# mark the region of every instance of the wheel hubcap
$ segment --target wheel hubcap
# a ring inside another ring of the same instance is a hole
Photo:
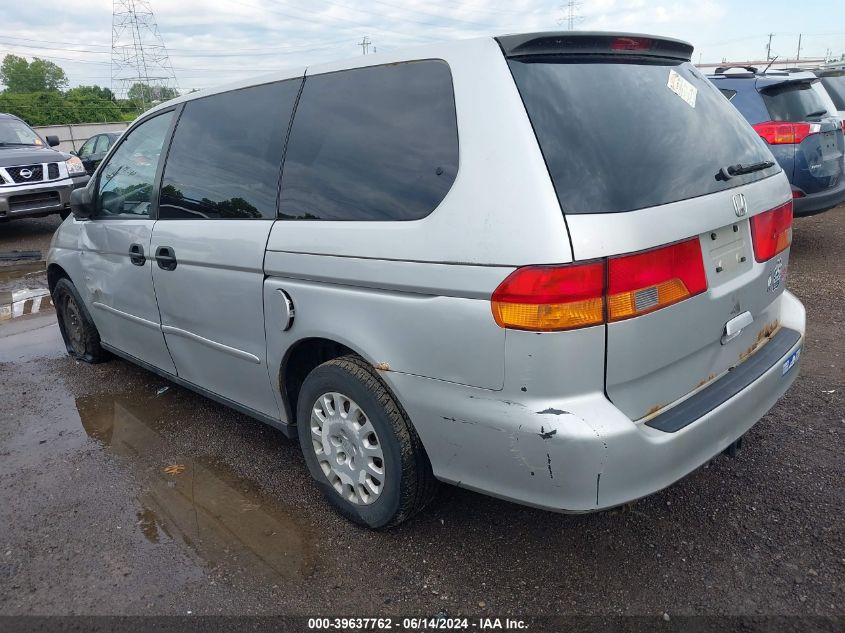
[[[84,353],[83,334],[83,328],[81,316],[77,305],[72,297],[68,297],[65,303],[64,315],[65,319],[65,328],[72,347],[75,353],[80,354]]]
[[[320,396],[312,406],[310,425],[312,443],[320,468],[336,492],[350,502],[361,505],[372,504],[380,495],[384,486],[384,458],[381,444],[373,426],[364,412],[353,400],[341,393],[329,392]]]

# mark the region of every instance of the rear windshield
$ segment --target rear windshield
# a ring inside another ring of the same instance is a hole
[[[825,77],[821,78],[821,83],[825,88],[839,111],[845,111],[845,76],[839,77]]]
[[[688,63],[666,62],[596,63],[557,57],[538,60],[509,60],[509,64],[535,130],[564,213],[604,213],[628,211],[700,196],[759,180],[778,172],[778,166],[725,180],[717,180],[716,174],[728,165],[757,163],[773,159],[765,144],[719,90]]]
[[[798,122],[805,121],[809,118],[817,118],[827,113],[827,108],[821,96],[814,90],[810,83],[784,83],[760,91],[772,121]]]

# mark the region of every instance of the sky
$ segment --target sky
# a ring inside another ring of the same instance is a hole
[[[299,67],[362,54],[361,39],[368,36],[376,52],[421,44],[508,33],[567,29],[567,0],[469,0],[465,2],[388,0],[121,0],[151,6],[181,90],[200,89],[288,67]],[[801,57],[823,57],[829,49],[835,57],[845,54],[844,0],[783,1],[777,0],[580,0],[575,9],[577,29],[639,32],[680,38],[694,44],[694,63],[765,59],[768,34],[773,32],[771,54],[794,59],[802,32]],[[50,0],[5,3],[0,31],[0,57],[8,53],[48,59],[60,65],[68,75],[70,85],[111,85],[112,0],[77,0],[61,3]]]

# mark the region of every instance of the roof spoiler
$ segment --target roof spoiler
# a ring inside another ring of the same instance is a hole
[[[694,46],[681,40],[631,33],[576,31],[563,32],[545,32],[499,36],[496,39],[507,58],[522,58],[534,56],[563,55],[608,55],[642,56],[686,61],[690,61]]]

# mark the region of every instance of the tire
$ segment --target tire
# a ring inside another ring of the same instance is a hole
[[[297,409],[298,435],[308,469],[328,501],[341,515],[358,524],[375,529],[389,528],[405,521],[421,510],[433,499],[437,485],[425,450],[406,413],[372,367],[357,356],[345,356],[321,364],[307,376],[300,390]],[[373,485],[381,479],[379,493],[373,493]],[[377,454],[381,455],[381,474],[373,473],[379,466]],[[350,460],[342,463],[338,460],[343,454]],[[358,486],[347,484],[350,477]],[[362,435],[372,430],[376,436]],[[352,409],[357,406],[363,417]],[[329,446],[330,454],[325,451],[324,446]],[[332,410],[341,413],[328,414]]]
[[[74,358],[90,363],[98,363],[108,359],[110,355],[100,346],[100,337],[96,327],[79,294],[72,282],[67,278],[62,278],[57,283],[52,294],[53,302],[56,309],[60,330],[68,352]]]

